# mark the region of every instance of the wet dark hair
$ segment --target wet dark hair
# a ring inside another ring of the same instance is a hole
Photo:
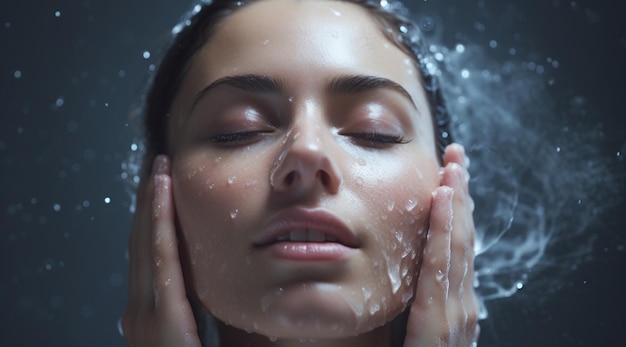
[[[156,155],[168,152],[168,121],[171,105],[178,92],[194,56],[209,39],[221,21],[242,7],[261,0],[202,0],[172,31],[173,37],[150,84],[143,109],[146,151],[144,157],[143,174],[147,175],[152,162]],[[391,42],[412,58],[419,72],[433,119],[433,123],[436,140],[436,148],[442,162],[445,147],[453,142],[450,126],[450,116],[446,107],[439,82],[437,64],[433,58],[418,26],[410,18],[409,12],[400,1],[390,0],[334,0],[353,3],[363,7],[378,21],[384,33]],[[402,346],[408,317],[408,309],[403,313],[392,321],[392,346]],[[199,334],[204,346],[208,337],[207,331],[207,317],[193,298],[189,297],[195,316]]]
[[[186,18],[172,30],[173,40],[166,52],[150,84],[144,107],[144,125],[147,149],[144,160],[145,167],[149,167],[155,156],[168,151],[168,118],[171,105],[189,68],[192,58],[208,40],[220,22],[238,9],[250,3],[263,0],[203,0],[195,6]],[[436,142],[436,148],[441,159],[446,146],[453,141],[450,126],[450,117],[443,98],[436,71],[436,63],[431,54],[418,26],[409,17],[409,12],[401,2],[392,0],[337,0],[356,4],[366,8],[381,25],[385,35],[402,50],[413,59],[419,70],[433,119]]]

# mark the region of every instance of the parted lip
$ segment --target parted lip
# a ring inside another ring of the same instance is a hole
[[[335,242],[351,248],[358,248],[359,244],[358,240],[347,225],[338,217],[324,209],[290,208],[280,213],[269,222],[262,230],[255,240],[253,245],[260,247],[268,246],[287,238],[292,231],[297,230],[312,230],[324,234],[327,239],[331,239]]]

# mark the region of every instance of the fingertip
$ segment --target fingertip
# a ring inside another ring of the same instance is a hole
[[[169,159],[166,155],[160,154],[155,157],[153,164],[153,171],[154,175],[167,174],[169,173],[170,167]]]
[[[444,155],[444,165],[454,162],[464,167],[466,163],[466,157],[465,150],[463,146],[457,143],[452,143],[445,148]]]

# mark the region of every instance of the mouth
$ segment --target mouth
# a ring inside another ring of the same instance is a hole
[[[349,227],[333,214],[323,209],[311,209],[295,208],[284,211],[271,220],[258,236],[254,244],[256,248],[269,251],[270,255],[279,259],[297,261],[336,261],[345,259],[353,253],[359,246],[358,240]]]
[[[272,243],[285,242],[318,242],[316,243],[332,242],[336,243],[337,239],[320,231],[309,229],[296,229],[298,230],[293,230],[276,238]]]

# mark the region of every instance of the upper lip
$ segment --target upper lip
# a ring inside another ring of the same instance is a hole
[[[291,232],[295,230],[309,230],[324,234],[326,238],[351,248],[358,248],[358,240],[347,225],[338,217],[326,210],[319,208],[315,209],[295,208],[291,208],[280,213],[272,219],[262,230],[255,240],[254,245],[260,247],[272,244],[288,237]]]

